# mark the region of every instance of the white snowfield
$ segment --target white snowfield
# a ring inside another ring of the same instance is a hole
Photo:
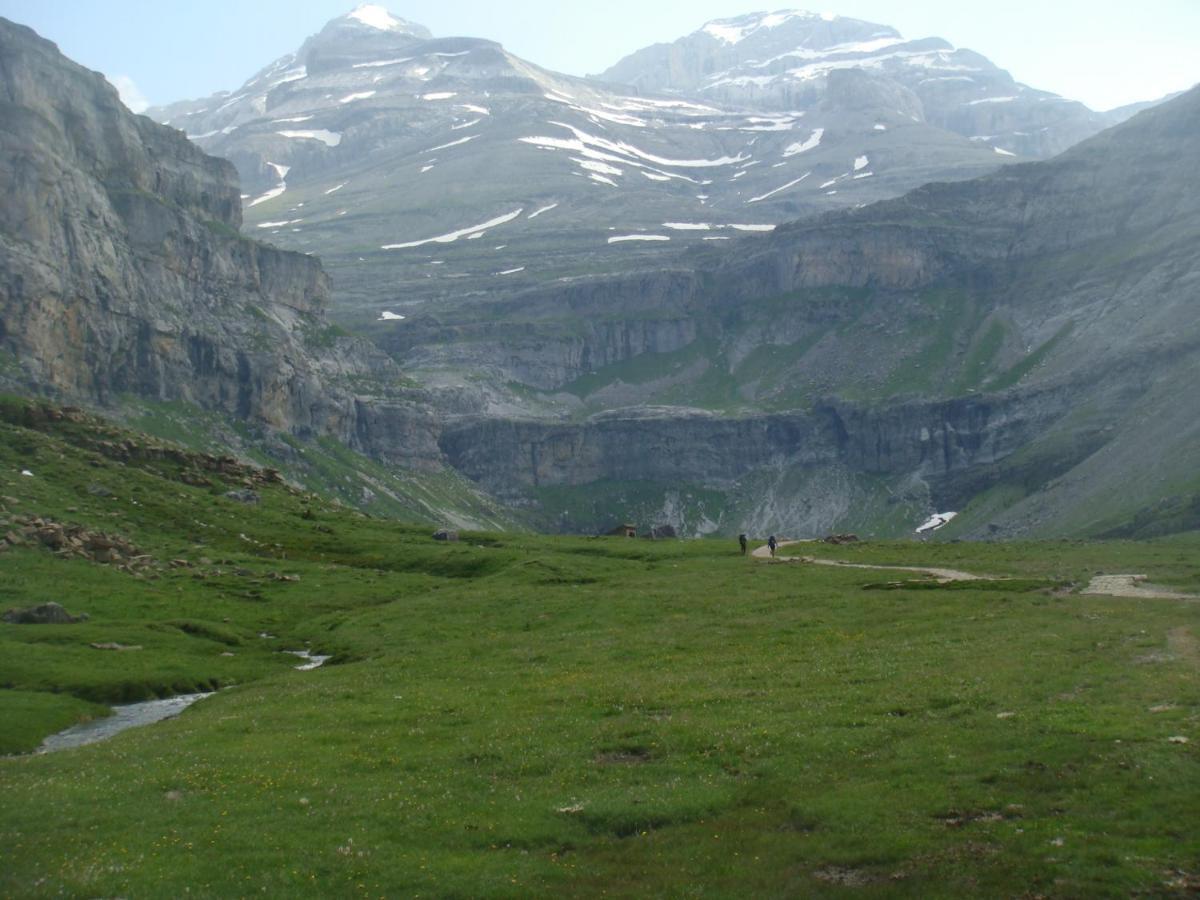
[[[283,130],[276,133],[287,138],[317,140],[332,148],[339,146],[342,140],[342,134],[322,129],[315,130]]]
[[[593,124],[602,125],[598,120],[639,128],[646,128],[650,125],[649,121],[618,111],[614,112],[609,110],[619,110],[624,107],[601,103],[606,109],[585,106],[573,99],[556,91],[552,91],[544,94],[545,99],[563,104],[576,111],[585,114],[592,120]]]
[[[782,81],[810,81],[825,77],[832,71],[847,69],[869,69],[882,70],[891,65],[911,66],[937,72],[980,72],[979,67],[961,64],[953,58],[958,51],[953,49],[925,50],[896,50],[889,52],[863,55],[862,47],[870,47],[870,43],[859,45],[846,45],[838,51],[793,51],[778,58],[795,56],[799,58],[816,60],[780,73],[763,75],[735,75],[732,70],[712,74],[699,90],[710,90],[723,86],[764,86]],[[758,64],[764,66],[773,61]]]
[[[271,87],[276,87],[283,84],[305,79],[307,76],[307,67],[302,65],[285,72],[277,79],[269,83]]]
[[[484,107],[470,104],[459,104],[459,108],[485,116],[490,116],[491,114],[490,110]]]
[[[556,202],[542,207],[531,213],[528,217],[529,220],[535,219],[543,214],[551,211],[557,208],[560,205]]]
[[[516,219],[524,212],[524,207],[513,212],[497,217],[479,225],[466,228],[447,234],[427,239],[381,246],[382,250],[393,250],[414,248],[434,243],[442,244],[453,243],[461,238],[477,234],[481,235],[491,229],[508,223]]]
[[[279,164],[268,162],[267,165],[274,170],[279,180],[279,184],[275,187],[249,203],[247,207],[253,207],[281,196],[287,190],[286,176],[291,171],[291,167]],[[284,224],[294,224],[289,222]]]
[[[565,129],[572,134],[571,138],[544,136],[521,137],[518,141],[546,150],[562,150],[577,154],[592,163],[619,164],[639,169],[649,179],[659,181],[678,179],[698,184],[697,178],[669,170],[681,168],[687,170],[722,167],[741,163],[751,158],[745,155],[712,159],[671,159],[645,151],[627,142],[596,136],[565,123],[551,122],[555,126]],[[593,180],[615,185],[608,176],[622,172],[599,171],[588,165]]]
[[[928,533],[939,530],[944,527],[957,517],[959,513],[953,512],[948,512],[934,515],[923,524],[917,528],[915,533],[919,534]]]
[[[454,141],[431,148],[421,152],[424,154],[432,153],[438,151],[451,148],[465,144],[479,137],[477,134],[464,137],[458,140]]]
[[[422,95],[422,99],[428,101],[439,101],[452,99],[457,96],[457,92],[435,92],[433,93],[427,93]]]
[[[380,312],[379,321],[401,321],[406,319],[405,315],[396,314],[389,311]]]
[[[608,238],[607,244],[614,244],[630,242],[662,242],[671,240],[670,236],[656,235],[627,235],[623,236],[616,236]]]
[[[495,274],[501,276],[507,276],[520,273],[526,270],[525,265],[520,267],[501,271]]]
[[[728,229],[745,232],[757,232],[764,233],[774,231],[777,226],[773,224],[724,224],[702,223],[676,223],[663,223],[662,227],[673,231],[707,231]]]
[[[854,164],[854,171],[858,172],[866,168],[870,163],[869,158],[864,155],[856,158]]]
[[[372,28],[383,31],[393,31],[410,33],[411,29],[408,23],[396,18],[384,7],[372,4],[364,4],[349,13],[347,17]]]
[[[1002,96],[1000,97],[992,97],[979,99],[971,101],[967,104],[972,106],[985,104],[1004,103],[1014,102],[1019,99],[1017,96]]]
[[[802,142],[795,143],[786,148],[782,154],[786,159],[813,149],[820,145],[825,132],[825,128],[817,128],[812,133],[809,138]]]
[[[794,19],[821,19],[825,21],[832,21],[837,17],[831,13],[816,14],[802,11],[782,11],[770,14],[756,14],[730,19],[715,20],[702,27],[701,31],[722,42],[732,45],[739,43],[762,29],[774,29]]]
[[[749,199],[746,203],[753,203],[760,202],[798,185],[811,176],[812,171],[806,173],[801,177],[790,182],[765,194]]]
[[[353,64],[352,68],[358,69],[365,68],[378,68],[391,66],[413,61],[413,57],[390,59],[361,63]]]
[[[620,176],[624,175],[624,170],[615,167],[603,162],[573,158],[583,169],[601,174],[607,175]]]
[[[372,91],[368,91],[349,94],[338,101],[341,104],[345,104],[362,100],[368,99],[375,96],[377,92],[373,90]]]

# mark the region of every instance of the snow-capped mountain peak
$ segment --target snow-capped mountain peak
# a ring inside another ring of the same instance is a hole
[[[372,4],[362,4],[352,11],[345,18],[367,27],[382,31],[397,32],[409,34],[415,34],[419,27],[395,16],[383,6]]]
[[[831,12],[817,13],[801,10],[784,10],[772,13],[762,12],[753,13],[733,18],[713,20],[704,25],[699,31],[719,41],[729,45],[737,44],[758,32],[765,30],[772,30],[795,20],[810,22],[822,21],[831,22],[838,17]]]

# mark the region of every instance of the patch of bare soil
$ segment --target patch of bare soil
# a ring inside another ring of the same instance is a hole
[[[1174,658],[1191,664],[1200,667],[1200,643],[1187,627],[1179,627],[1171,631],[1168,635],[1168,649]]]
[[[1130,598],[1165,599],[1188,600],[1194,601],[1200,599],[1193,595],[1163,590],[1147,584],[1147,575],[1100,575],[1093,578],[1082,594],[1089,595],[1112,596]]]

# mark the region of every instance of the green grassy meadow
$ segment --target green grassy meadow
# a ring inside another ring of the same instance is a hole
[[[467,533],[459,544],[434,543],[430,529],[362,515],[282,485],[265,485],[253,506],[223,496],[241,483],[184,484],[173,462],[120,463],[95,450],[91,424],[20,425],[0,422],[0,538],[18,516],[38,515],[122,535],[162,564],[138,575],[26,545],[0,551],[0,610],[54,600],[90,621],[53,627],[0,623],[0,754],[0,826],[0,897],[155,897],[902,896],[1183,896],[1200,885],[1200,603],[1083,596],[1076,592],[1095,573],[1143,573],[1165,588],[1200,593],[1200,534],[1144,542],[1011,544],[893,543],[805,547],[804,553],[871,564],[938,565],[995,576],[989,582],[938,587],[872,570],[758,562],[739,556],[734,541],[655,541]],[[208,689],[220,690],[176,718],[73,751],[30,756],[46,734],[104,711],[104,704]],[[325,668],[302,673],[282,650],[309,648],[335,657]],[[121,653],[91,648],[107,641],[142,648]]]

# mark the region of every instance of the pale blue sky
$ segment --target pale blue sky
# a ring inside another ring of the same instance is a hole
[[[1200,0],[1142,0],[1135,4],[1112,4],[1099,0],[816,0],[807,8],[892,25],[909,38],[937,36],[984,54],[1022,81],[1104,109],[1181,90],[1200,82]],[[151,103],[159,104],[234,89],[265,64],[293,50],[330,19],[350,11],[360,0],[0,0],[0,15],[31,26],[74,59],[111,77],[129,77]],[[512,52],[545,67],[577,75],[601,71],[627,53],[654,42],[671,41],[710,20],[789,4],[719,0],[609,0],[594,3],[563,0],[395,0],[380,3],[397,15],[425,25],[438,36],[465,35],[499,40]]]

